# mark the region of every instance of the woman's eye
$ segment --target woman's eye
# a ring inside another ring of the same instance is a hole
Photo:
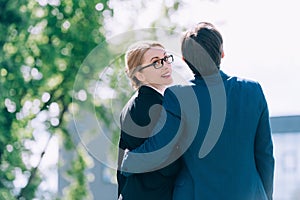
[[[152,63],[156,66],[160,65],[160,60],[156,60],[158,61],[155,61]]]

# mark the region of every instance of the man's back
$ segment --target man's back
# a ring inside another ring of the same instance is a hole
[[[260,84],[228,76],[221,72],[203,79],[197,75],[191,86],[173,86],[165,91],[163,104],[166,111],[166,120],[159,120],[163,127],[158,133],[146,140],[144,144],[128,153],[123,162],[122,170],[136,173],[146,171],[163,163],[165,158],[170,156],[173,152],[173,147],[179,144],[182,150],[185,163],[194,183],[194,200],[217,200],[221,199],[240,200],[259,200],[272,199],[274,165],[273,150],[267,105]],[[181,196],[191,191],[187,186],[182,189],[178,188],[175,195]]]
[[[165,109],[175,115],[179,114],[184,122],[184,134],[189,137],[183,138],[193,139],[192,143],[187,149],[184,155],[185,162],[194,182],[195,199],[229,199],[233,200],[262,199],[267,199],[267,194],[271,200],[274,164],[271,135],[269,121],[268,108],[263,93],[259,84],[251,81],[242,80],[235,77],[229,77],[222,72],[220,72],[223,82],[217,82],[218,75],[216,75],[216,81],[210,81],[214,78],[211,76],[209,81],[213,84],[208,83],[205,79],[196,76],[192,87],[195,92],[199,108],[199,121],[197,135],[190,137],[193,133],[196,121],[192,124],[191,119],[197,119],[192,105],[181,109],[180,113],[174,113],[174,95],[177,96],[184,94],[184,90],[189,90],[190,86],[176,88],[176,86],[167,91],[165,95]],[[213,98],[222,98],[221,95],[212,97],[211,91],[219,84],[223,84],[225,92],[225,109],[220,109],[212,111],[212,106]],[[202,159],[199,155],[199,150],[204,145],[211,145],[203,143],[210,143],[214,146]],[[206,134],[215,134],[214,141],[205,140]],[[217,134],[218,128],[220,122],[222,126],[221,134]],[[224,116],[223,122],[213,116]],[[170,90],[172,94],[169,95]]]

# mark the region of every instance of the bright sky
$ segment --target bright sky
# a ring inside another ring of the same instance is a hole
[[[245,1],[235,0],[218,0],[212,1],[184,0],[184,6],[179,8],[179,12],[171,15],[171,20],[183,27],[188,27],[200,21],[209,21],[216,25],[223,35],[225,56],[220,67],[227,73],[259,81],[262,86],[269,105],[270,115],[274,116],[300,114],[300,80],[298,76],[300,73],[300,63],[299,59],[300,47],[300,23],[296,20],[300,19],[300,12],[298,12],[299,4],[297,0],[266,0],[262,1],[258,0]],[[114,14],[114,20],[109,21],[106,25],[107,29],[111,30],[110,35],[116,36],[119,33],[123,33],[128,30],[128,26],[134,20],[133,28],[137,29],[150,27],[150,22],[154,19],[158,19],[160,11],[157,7],[161,6],[161,1],[144,2],[147,7],[134,12],[133,5],[140,7],[139,1],[126,1],[122,2],[113,0],[111,4],[116,9]],[[173,0],[165,0],[166,5]],[[163,20],[160,24],[164,24]]]

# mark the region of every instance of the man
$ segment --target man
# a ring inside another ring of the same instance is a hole
[[[168,164],[165,159],[174,160],[180,156],[172,154],[174,148],[181,148],[187,172],[191,175],[193,184],[193,195],[195,200],[268,200],[272,199],[274,167],[273,148],[267,103],[260,85],[256,82],[226,75],[220,68],[221,59],[224,57],[222,36],[212,24],[204,22],[198,24],[186,32],[181,43],[183,59],[196,76],[189,86],[173,86],[165,91],[163,104],[165,111],[158,123],[157,128],[152,137],[146,140],[144,144],[125,155],[122,165],[124,175],[146,171],[150,171]],[[174,193],[174,199],[185,194],[188,190],[177,188]],[[180,176],[184,183],[185,176]]]

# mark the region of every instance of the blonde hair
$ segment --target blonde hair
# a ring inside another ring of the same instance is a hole
[[[129,47],[125,55],[125,59],[126,69],[125,71],[131,82],[132,86],[134,89],[138,89],[142,84],[136,77],[135,74],[137,67],[141,66],[144,60],[144,55],[147,51],[153,47],[159,47],[163,48],[165,47],[161,44],[157,42],[153,41],[154,42],[148,41],[141,41],[143,42],[139,42],[135,43]]]

